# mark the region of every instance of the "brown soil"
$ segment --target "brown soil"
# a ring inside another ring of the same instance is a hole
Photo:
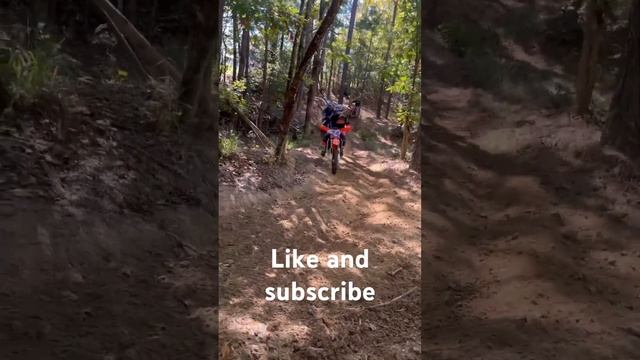
[[[636,182],[614,174],[626,174],[625,166],[597,152],[597,131],[582,124],[560,125],[561,118],[539,118],[518,128],[515,119],[527,116],[522,112],[499,115],[479,114],[468,100],[481,94],[474,90],[443,87],[430,94],[441,117],[429,128],[428,165],[425,171],[426,206],[423,219],[425,261],[423,275],[426,286],[423,297],[424,324],[423,329],[425,359],[640,359],[640,244],[637,237],[640,221],[640,196]],[[483,125],[472,128],[475,119]]]
[[[221,186],[220,215],[220,286],[221,290],[220,333],[221,354],[223,359],[418,359],[420,350],[419,323],[419,291],[415,291],[390,304],[374,309],[364,307],[390,300],[419,285],[420,277],[420,193],[417,175],[408,170],[406,163],[393,159],[397,146],[388,140],[390,123],[373,119],[372,114],[363,111],[362,128],[368,128],[378,138],[362,141],[359,128],[350,135],[346,151],[337,175],[331,176],[329,158],[320,158],[317,146],[290,152],[298,164],[303,164],[306,181],[302,184],[265,192],[241,192],[234,186]],[[338,286],[342,280],[352,281],[361,288],[372,286],[377,293],[374,303],[326,302],[265,302],[265,288],[269,286],[289,286],[293,280],[301,286]],[[286,248],[297,248],[303,254],[360,254],[365,249],[370,249],[369,269],[295,269],[283,270],[271,268],[271,252],[274,248],[282,251]]]
[[[494,94],[464,86],[464,80],[431,74],[427,98],[435,119],[427,128],[426,166],[423,171],[425,206],[422,219],[424,260],[423,265],[423,359],[443,359],[640,359],[640,248],[640,195],[636,168],[622,157],[599,145],[599,129],[569,116],[568,111],[543,109],[532,102],[507,102]],[[435,50],[427,52],[438,57],[443,67],[457,68],[456,60],[432,43]],[[532,68],[543,61],[536,53],[529,53]]]
[[[145,88],[106,82],[86,75],[82,80],[58,87],[60,101],[51,95],[40,97],[36,103],[4,113],[0,122],[0,359],[201,359],[214,357],[217,350],[217,319],[215,309],[216,248],[213,240],[216,229],[214,199],[210,196],[215,183],[211,170],[213,159],[209,145],[175,135],[156,132]],[[65,140],[59,140],[56,134],[60,118],[65,118]]]

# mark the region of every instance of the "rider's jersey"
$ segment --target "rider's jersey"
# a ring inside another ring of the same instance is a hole
[[[324,125],[330,128],[342,128],[348,124],[349,124],[348,118],[339,114],[333,114],[332,116],[323,120],[323,125]]]

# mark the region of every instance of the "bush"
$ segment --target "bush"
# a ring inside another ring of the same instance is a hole
[[[230,107],[231,103],[242,111],[247,111],[248,107],[247,103],[242,94],[246,88],[245,82],[243,80],[235,81],[230,87],[220,86],[221,112],[233,113],[234,112]]]
[[[229,157],[237,153],[238,149],[238,145],[239,139],[235,133],[232,132],[225,136],[223,135],[219,140],[221,157],[225,158]]]
[[[60,52],[60,43],[57,43],[44,36],[36,42],[33,50],[28,50],[23,48],[16,44],[6,43],[4,45],[0,44],[0,76],[7,81],[9,90],[13,98],[31,99],[42,91],[50,87],[55,80],[60,71],[60,67],[62,64],[62,56]]]
[[[12,51],[9,61],[13,79],[10,86],[10,90],[15,97],[22,97],[31,98],[43,89],[49,86],[54,80],[56,71],[55,66],[48,55],[42,52],[37,52],[27,51],[20,49],[16,49]]]

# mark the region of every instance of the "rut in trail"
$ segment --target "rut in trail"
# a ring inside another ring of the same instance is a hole
[[[252,353],[262,358],[276,355],[280,359],[359,359],[366,355],[371,359],[419,359],[420,293],[416,291],[393,303],[375,310],[359,310],[364,303],[334,302],[266,302],[264,289],[269,286],[289,286],[293,280],[301,286],[340,286],[341,281],[352,281],[361,288],[369,286],[376,290],[376,303],[389,300],[420,284],[420,190],[418,176],[407,169],[407,164],[393,158],[392,151],[395,146],[388,138],[390,125],[387,121],[375,120],[369,112],[363,111],[361,124],[350,135],[337,175],[331,175],[329,158],[320,158],[318,146],[291,153],[298,162],[305,162],[310,175],[305,184],[264,194],[239,194],[232,189],[221,187],[220,234],[220,332],[221,348],[234,349],[235,355]],[[364,249],[369,249],[369,269],[271,269],[271,252],[274,248],[282,251],[286,248],[295,248],[304,254],[318,254],[322,260],[328,254],[361,254]],[[360,137],[368,131],[376,136],[375,140]]]

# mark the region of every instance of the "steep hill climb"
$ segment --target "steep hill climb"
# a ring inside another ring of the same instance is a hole
[[[396,145],[389,140],[389,122],[376,120],[369,111],[362,111],[362,122],[349,137],[346,152],[337,175],[330,174],[329,158],[320,158],[318,146],[292,151],[295,162],[303,164],[306,180],[301,184],[260,194],[253,191],[243,193],[230,186],[221,186],[220,233],[220,340],[222,356],[226,359],[418,359],[420,350],[419,324],[420,240],[420,198],[419,177],[402,161],[393,159],[391,154]],[[376,290],[375,302],[266,302],[264,290],[269,286],[289,286],[293,280],[301,286],[339,286],[342,280],[351,281],[361,288],[369,286]],[[303,254],[318,254],[321,258],[330,254],[361,254],[364,249],[369,249],[369,269],[271,269],[271,249],[297,248]],[[369,309],[365,308],[389,301],[404,294],[400,299]]]

